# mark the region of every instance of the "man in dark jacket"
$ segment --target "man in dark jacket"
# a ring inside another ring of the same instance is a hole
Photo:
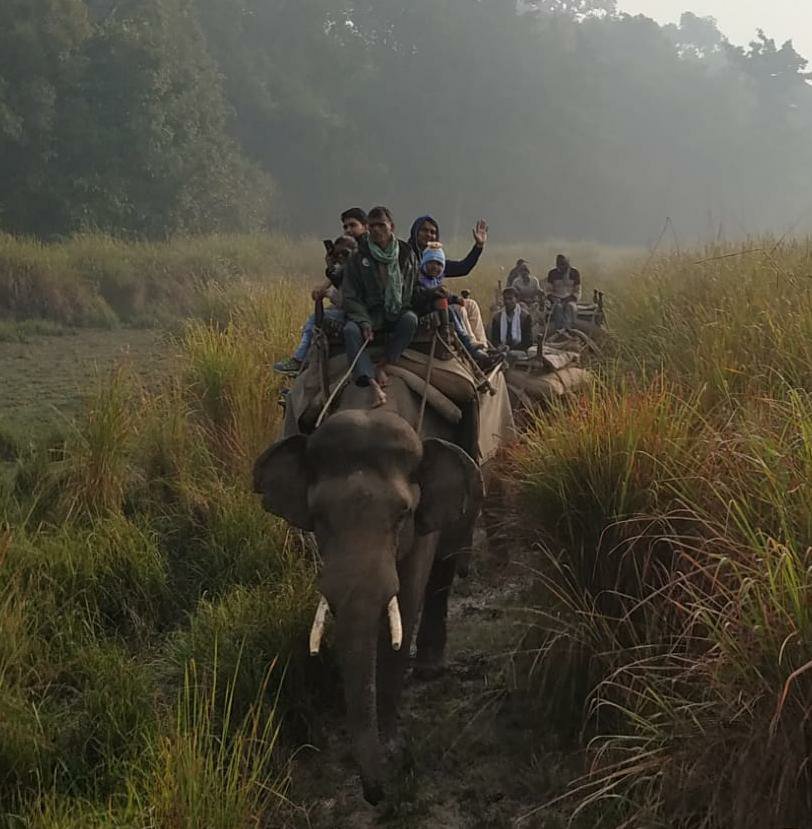
[[[581,276],[578,270],[572,267],[568,258],[560,253],[556,258],[556,267],[549,271],[546,286],[547,297],[551,304],[550,321],[550,330],[554,332],[564,328],[573,328],[577,320],[577,304],[581,297]]]
[[[487,239],[488,226],[484,219],[479,219],[473,230],[474,245],[464,260],[446,260],[445,278],[468,276],[477,264]],[[417,218],[413,223],[410,233],[409,244],[419,261],[428,243],[440,241],[438,224],[433,217],[426,215]]]
[[[491,343],[497,347],[505,347],[512,352],[526,352],[532,345],[533,340],[532,329],[532,320],[530,314],[519,305],[517,291],[510,286],[502,291],[503,303],[503,309],[494,315],[491,326]]]
[[[360,241],[358,250],[345,266],[342,286],[344,311],[348,320],[344,327],[344,336],[349,364],[355,363],[354,376],[358,385],[372,387],[375,393],[375,405],[379,406],[387,401],[383,389],[389,383],[385,368],[388,363],[397,361],[411,342],[417,329],[418,319],[411,306],[419,267],[415,254],[407,243],[396,238],[394,221],[390,211],[384,207],[375,207],[368,214],[369,236]],[[375,368],[367,350],[360,353],[363,345],[383,334],[388,335],[384,355]]]

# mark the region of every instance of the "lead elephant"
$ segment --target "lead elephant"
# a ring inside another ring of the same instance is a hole
[[[438,436],[421,440],[407,420],[395,411],[353,408],[352,396],[366,392],[353,386],[342,405],[351,407],[331,416],[311,435],[294,435],[273,445],[257,460],[254,470],[254,490],[262,494],[265,509],[316,535],[323,564],[317,585],[335,617],[335,643],[341,664],[349,729],[366,799],[374,805],[383,797],[381,737],[388,741],[396,735],[398,707],[412,638],[428,586],[431,607],[437,607],[437,596],[428,579],[465,543],[482,506],[483,486],[479,468],[461,448]],[[432,619],[424,618],[421,629],[425,647],[442,650],[445,643],[445,597],[441,597],[442,631],[431,634]],[[389,389],[390,406],[409,409],[409,389]],[[395,650],[398,634],[389,625],[402,625],[402,648]],[[392,598],[397,596],[400,619],[392,615]],[[426,417],[424,434],[432,434],[431,417]],[[437,424],[434,433],[448,431]],[[446,579],[446,572],[432,578]]]

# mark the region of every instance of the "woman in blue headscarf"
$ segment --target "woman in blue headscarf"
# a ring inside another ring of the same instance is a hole
[[[487,239],[488,226],[484,219],[479,219],[473,229],[474,245],[466,257],[462,260],[446,260],[445,267],[445,278],[467,276],[477,264]],[[429,242],[439,242],[439,227],[435,219],[428,214],[417,218],[412,225],[409,240],[409,244],[419,261]]]

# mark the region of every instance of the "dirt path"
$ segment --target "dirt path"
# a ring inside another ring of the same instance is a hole
[[[315,829],[387,826],[413,829],[478,827],[497,829],[512,827],[553,829],[564,825],[551,813],[516,822],[546,799],[547,792],[537,791],[541,776],[533,756],[533,745],[522,714],[521,702],[504,693],[510,652],[520,634],[512,610],[519,603],[522,574],[516,570],[496,570],[479,560],[478,567],[467,580],[456,580],[449,613],[448,671],[441,679],[427,683],[408,680],[401,711],[403,745],[387,788],[387,800],[374,809],[364,801],[341,721],[335,721],[332,737],[319,753],[310,751],[300,757],[294,771],[294,798],[305,807],[291,825]]]

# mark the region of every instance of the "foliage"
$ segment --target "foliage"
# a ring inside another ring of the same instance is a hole
[[[393,203],[404,231],[410,218],[431,208],[457,235],[482,212],[505,238],[557,235],[637,244],[654,238],[668,215],[683,237],[755,226],[777,230],[805,218],[807,203],[812,96],[804,57],[761,32],[748,47],[732,46],[713,20],[686,13],[677,27],[623,14],[612,0],[442,0],[356,2],[255,0],[7,0],[0,15],[0,228],[50,238],[86,229],[140,237],[267,227],[321,233],[348,204]]]
[[[104,230],[159,237],[174,232],[195,232],[256,227],[267,219],[267,184],[243,159],[235,142],[227,134],[227,111],[216,67],[206,51],[204,38],[185,2],[174,0],[118,3],[105,14],[94,14],[94,5],[76,0],[10,0],[0,12],[0,175],[5,184],[2,199],[2,224],[7,230],[49,236],[85,229]]]
[[[66,436],[51,446],[11,446],[17,458],[12,484],[0,503],[0,789],[3,821],[36,826],[259,826],[285,807],[288,754],[306,734],[315,689],[333,699],[336,676],[329,662],[311,667],[305,641],[313,597],[313,558],[280,521],[267,516],[249,486],[252,459],[271,441],[278,425],[278,385],[267,368],[290,347],[292,320],[301,317],[298,293],[279,283],[242,282],[235,276],[235,292],[206,290],[207,301],[220,318],[190,325],[176,343],[180,353],[167,377],[146,387],[120,366],[100,381]],[[201,258],[219,273],[227,275],[235,263]],[[262,267],[262,246],[252,267]]]
[[[527,515],[535,516],[540,544],[524,648],[532,652],[525,676],[537,696],[545,727],[586,748],[590,765],[561,797],[592,826],[735,827],[747,825],[802,825],[812,806],[807,717],[812,705],[809,544],[812,522],[807,482],[811,465],[809,376],[807,286],[797,277],[808,269],[808,243],[755,240],[744,251],[721,248],[656,258],[616,288],[618,356],[593,396],[537,422],[513,461]]]
[[[126,242],[97,234],[81,234],[59,244],[43,244],[35,240],[0,234],[0,317],[10,318],[0,329],[0,339],[24,339],[28,333],[47,333],[43,325],[32,320],[49,320],[61,326],[112,327],[122,323],[136,326],[169,325],[180,317],[199,316],[205,319],[227,320],[232,308],[260,285],[275,279],[301,278],[309,273],[314,283],[323,267],[323,253],[315,239],[296,242],[285,236],[215,234],[201,237],[180,237],[167,242]]]

